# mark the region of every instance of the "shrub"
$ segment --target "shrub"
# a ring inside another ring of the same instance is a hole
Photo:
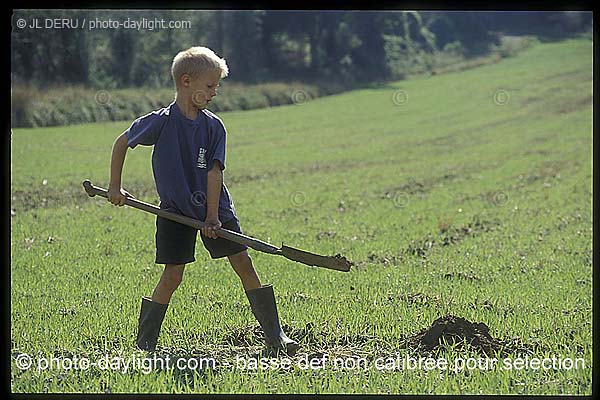
[[[112,121],[132,120],[144,114],[169,104],[174,98],[174,89],[162,88],[148,88],[97,90],[79,86],[65,87],[57,87],[44,90],[31,86],[17,85],[11,89],[12,104],[11,111],[11,123],[13,127],[36,127]],[[294,103],[293,93],[301,90],[310,98],[341,92],[349,88],[339,83],[321,82],[311,85],[296,82],[288,83],[274,82],[250,85],[224,81],[219,95],[211,105],[210,109],[215,111],[246,110]]]

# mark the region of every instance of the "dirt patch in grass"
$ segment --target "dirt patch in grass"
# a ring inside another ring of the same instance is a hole
[[[305,326],[298,329],[289,329],[293,338],[303,344],[324,348],[366,346],[364,345],[378,343],[382,341],[381,339],[375,336],[366,334],[353,334],[341,333],[328,338],[317,325],[309,322]]]
[[[65,206],[82,205],[91,202],[107,202],[107,200],[98,196],[91,198],[86,194],[81,183],[72,185],[67,188],[59,187],[61,188],[42,185],[25,190],[15,190],[11,192],[11,215],[14,216],[20,213],[36,209],[53,208],[58,208]],[[136,182],[123,187],[124,189],[138,199],[158,205],[158,196],[155,189],[154,183]],[[103,183],[98,183],[97,186],[103,187]]]
[[[532,354],[533,350],[531,346],[526,345],[517,338],[505,340],[491,336],[489,327],[485,323],[479,322],[471,322],[464,318],[451,315],[446,315],[435,320],[430,327],[424,329],[415,335],[406,339],[405,343],[408,347],[413,348],[421,352],[432,353],[436,354],[447,345],[453,345],[458,349],[468,349],[480,354],[492,357],[498,354],[505,356],[516,353],[525,353]]]
[[[285,324],[282,328],[287,335],[300,343],[301,347],[295,357],[321,358],[325,354],[331,357],[360,357],[369,360],[378,355],[392,355],[400,349],[404,349],[420,355],[438,356],[450,346],[457,351],[468,351],[489,357],[499,356],[504,357],[516,354],[531,354],[543,348],[541,343],[527,344],[517,337],[506,339],[493,337],[488,326],[481,322],[472,322],[460,316],[446,315],[437,319],[428,327],[409,337],[385,338],[367,334],[355,333],[350,334],[341,330],[335,334],[326,334],[323,324],[308,323],[298,329]],[[229,333],[218,346],[222,349],[219,356],[224,357],[223,351],[233,357],[235,353],[240,351],[259,354],[264,342],[264,338],[261,328],[257,325],[247,325]]]
[[[439,149],[439,148],[446,149],[452,149],[457,147],[458,141],[456,133],[451,133],[435,137],[425,139],[415,142],[414,146],[421,148],[426,148],[433,147]],[[444,119],[440,118],[439,120],[441,121]],[[447,123],[446,119],[443,123]]]
[[[442,175],[425,180],[420,180],[410,179],[401,185],[387,188],[383,192],[381,196],[382,198],[393,199],[397,200],[398,196],[409,195],[415,195],[424,194],[428,192],[437,185],[454,181],[463,178],[467,178],[463,174],[447,173]]]
[[[28,211],[32,209],[53,207],[57,207],[67,198],[66,194],[57,191],[47,190],[34,190],[26,191],[20,190],[11,192],[11,215],[15,215],[20,212]]]
[[[238,328],[232,330],[224,336],[222,340],[223,344],[230,344],[234,346],[248,347],[253,346],[259,345],[264,342],[264,333],[259,325],[255,324],[256,325],[248,325]]]
[[[496,206],[503,206],[509,202],[514,193],[529,187],[539,189],[539,185],[544,188],[549,188],[559,183],[563,178],[561,174],[565,175],[570,171],[580,167],[581,163],[575,160],[548,160],[530,169],[511,177],[508,184],[497,190],[484,192],[471,195],[462,195],[457,197],[456,201],[461,204],[473,200],[482,200]],[[526,154],[548,154],[543,150],[529,151]]]
[[[588,108],[591,114],[592,111],[593,99],[592,95],[588,95],[583,97],[578,98],[573,101],[558,102],[553,104],[554,111],[558,113],[565,114],[580,110],[581,109]]]
[[[587,107],[591,113],[592,112],[593,98],[591,94],[581,96],[574,98],[567,98],[561,97],[554,100],[547,100],[555,94],[553,92],[557,90],[556,88],[551,88],[546,91],[536,96],[525,97],[521,102],[521,106],[536,105],[538,104],[543,107],[544,112],[551,114],[557,113],[562,114],[566,114],[586,108]]]
[[[488,232],[493,231],[499,224],[493,221],[483,221],[476,219],[468,224],[455,228],[448,228],[440,232],[438,236],[429,235],[421,239],[412,240],[403,253],[411,256],[426,257],[428,252],[435,246],[448,246],[453,245],[467,238],[476,236]]]
[[[553,80],[556,82],[560,82],[565,80],[565,78],[571,79],[574,78],[579,78],[573,80],[580,81],[584,81],[589,80],[590,82],[593,78],[593,73],[587,69],[584,68],[562,72],[548,76],[544,77],[542,82],[547,82]]]
[[[404,303],[411,305],[422,306],[432,305],[430,306],[441,306],[443,303],[442,299],[440,295],[428,295],[419,291],[414,293],[387,293],[387,301],[393,304]]]
[[[282,324],[283,331],[291,338],[301,343],[305,346],[327,347],[346,346],[361,346],[371,342],[379,341],[378,337],[364,334],[356,334],[350,335],[344,334],[340,335],[336,335],[334,339],[327,339],[325,334],[313,323],[310,322],[302,327],[296,328],[286,324]],[[261,327],[257,324],[251,324],[232,330],[223,337],[222,344],[229,344],[240,347],[246,347],[261,346],[264,342],[264,334]]]
[[[387,255],[387,256],[375,254],[376,253],[372,253],[367,256],[367,261],[371,264],[373,263],[386,266],[397,266],[401,264],[402,260],[402,256],[391,256]]]
[[[301,346],[295,357],[302,357],[307,356],[309,360],[313,358],[319,358],[326,354],[333,357],[339,356],[368,358],[370,351],[375,348],[380,349],[386,349],[390,353],[393,349],[389,340],[366,334],[354,333],[350,334],[341,330],[334,334],[326,333],[324,324],[316,324],[310,322],[300,327],[295,327],[285,324],[281,326],[287,336],[297,341]],[[258,324],[251,324],[233,330],[224,336],[219,347],[229,347],[248,353],[261,354],[264,347],[264,333]],[[233,358],[235,351],[231,350],[224,351]]]
[[[374,264],[386,267],[402,265],[405,260],[412,257],[427,258],[429,251],[436,247],[442,247],[454,245],[466,239],[476,237],[482,234],[493,231],[501,224],[497,221],[490,221],[476,219],[459,227],[453,227],[449,224],[439,228],[439,232],[437,235],[431,234],[418,239],[411,240],[406,248],[400,250],[399,253],[393,255],[372,253],[368,255],[366,259],[354,261],[353,266],[358,269],[367,267]],[[472,274],[457,273],[444,276],[446,278],[452,278],[456,277],[471,280],[479,280],[479,277]]]
[[[446,279],[458,279],[470,281],[479,281],[481,278],[477,275],[476,274],[459,271],[457,272],[447,273],[443,274],[443,278]]]
[[[510,186],[511,189],[519,189],[531,184],[539,182],[541,180],[547,182],[553,179],[561,180],[561,172],[571,169],[579,167],[580,163],[572,160],[550,160],[543,163],[531,171],[519,174],[512,179],[518,181]]]
[[[298,176],[302,177],[315,174],[326,173],[328,174],[342,171],[347,172],[348,170],[369,168],[379,166],[386,166],[390,163],[386,161],[381,161],[377,162],[360,160],[356,161],[348,160],[344,160],[331,163],[316,162],[298,167],[281,168],[276,171],[270,171],[262,173],[239,174],[233,175],[226,175],[225,179],[226,183],[239,184],[255,181],[267,180],[284,177],[291,178]]]

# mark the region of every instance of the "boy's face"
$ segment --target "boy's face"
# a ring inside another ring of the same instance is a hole
[[[216,96],[221,74],[221,70],[211,70],[200,74],[195,77],[187,76],[189,79],[184,78],[184,85],[187,89],[186,91],[191,98],[192,103],[196,108],[201,109],[206,108],[212,98]]]

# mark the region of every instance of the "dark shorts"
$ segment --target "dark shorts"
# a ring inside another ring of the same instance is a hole
[[[196,229],[158,216],[156,222],[156,258],[155,263],[160,264],[187,264],[195,261],[195,250],[196,238],[199,231]],[[216,259],[236,254],[248,248],[249,247],[221,238],[213,239],[207,238],[200,233],[201,238],[205,248],[209,251],[211,258]],[[234,218],[222,224],[222,228],[237,232],[242,233],[238,219]]]

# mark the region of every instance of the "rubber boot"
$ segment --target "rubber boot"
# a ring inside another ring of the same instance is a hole
[[[287,337],[280,326],[276,304],[272,285],[269,284],[256,289],[252,289],[246,292],[253,313],[263,330],[265,335],[266,349],[269,354],[277,354],[282,351],[292,356],[300,346],[297,342]]]
[[[151,351],[155,350],[160,330],[168,305],[155,302],[147,297],[143,297],[142,300],[138,328],[138,333],[136,343],[137,347],[142,350]]]

